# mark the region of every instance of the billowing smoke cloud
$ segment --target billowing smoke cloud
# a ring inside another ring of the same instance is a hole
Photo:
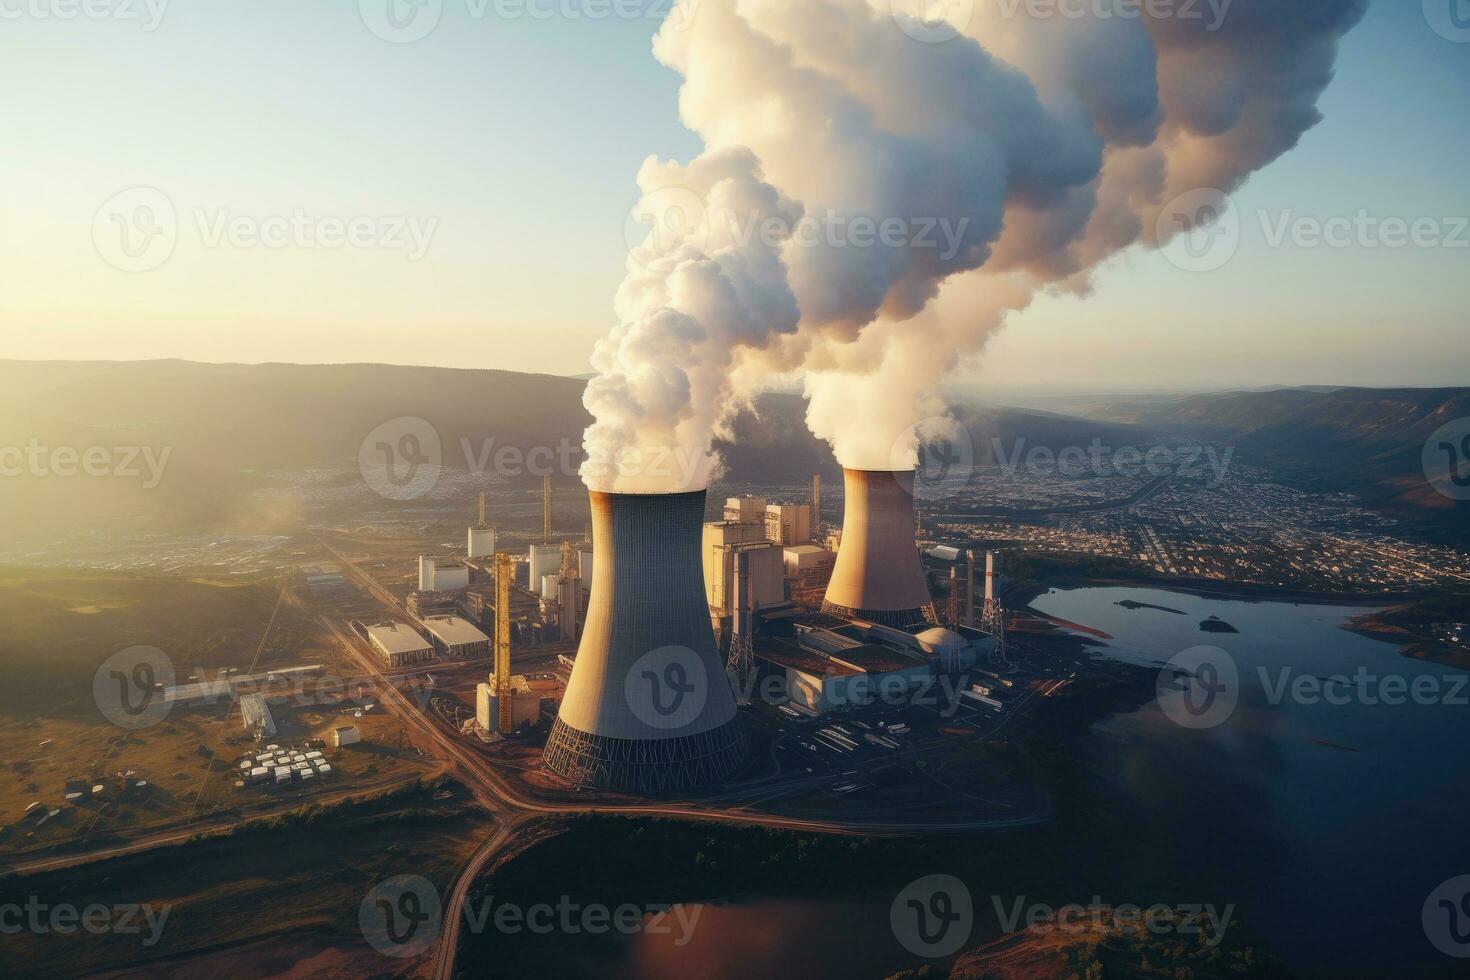
[[[708,151],[686,167],[649,159],[639,174],[645,216],[654,225],[646,240],[633,250],[615,304],[620,323],[595,349],[592,362],[599,374],[588,385],[583,401],[596,420],[585,435],[584,481],[595,490],[644,493],[702,489],[718,464],[711,452],[711,440],[736,413],[752,388],[736,382],[742,352],[764,348],[798,329],[799,313],[780,254],[788,231],[796,226],[801,211],[760,178],[758,163],[749,149],[727,148]],[[753,226],[775,227],[775,234],[751,234]]]
[[[743,329],[706,331],[718,340],[680,348],[662,343],[652,364],[620,337],[661,334],[649,323],[691,311],[660,304],[668,291],[625,284],[638,298],[613,339],[598,352],[605,375],[588,396],[601,430],[634,440],[664,409],[677,408],[683,436],[703,448],[763,372],[805,372],[812,430],[832,443],[844,466],[891,469],[914,463],[913,424],[944,411],[941,383],[1043,288],[1085,292],[1097,266],[1133,244],[1157,247],[1211,215],[1176,203],[1201,187],[1232,192],[1253,172],[1287,151],[1320,119],[1315,104],[1331,77],[1338,40],[1361,16],[1367,0],[1232,0],[1168,7],[1107,0],[1103,17],[1094,6],[992,0],[942,5],[954,19],[943,42],[944,31],[892,11],[914,5],[875,0],[700,0],[692,17],[673,18],[654,42],[655,56],[684,76],[680,113],[717,160],[740,159],[742,180],[762,193],[760,215],[798,220],[794,229],[737,243],[713,233],[707,255],[680,257],[652,277],[666,284],[686,261],[739,267],[759,256],[762,271],[723,296],[736,305]],[[705,406],[625,382],[651,374],[663,380],[700,378],[719,403]],[[702,194],[700,182],[666,167],[658,174]],[[751,216],[726,211],[723,199],[710,208],[749,230]],[[695,319],[731,319],[707,302]],[[770,308],[788,315],[749,323],[752,312]],[[620,402],[597,396],[605,389],[628,392]]]

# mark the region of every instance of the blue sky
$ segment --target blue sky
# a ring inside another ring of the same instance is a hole
[[[0,0],[0,111],[5,177],[0,194],[0,358],[177,357],[216,361],[378,361],[582,374],[593,341],[611,326],[611,297],[623,274],[625,217],[638,196],[633,175],[647,154],[689,158],[701,144],[677,122],[677,76],[655,63],[648,49],[657,19],[474,18],[466,0],[446,0],[438,29],[417,43],[389,44],[368,31],[355,2],[168,3],[155,31],[122,17],[142,0],[105,19],[36,17],[65,0]],[[1343,45],[1338,78],[1321,103],[1327,121],[1236,196],[1243,227],[1240,252],[1223,270],[1185,273],[1158,255],[1132,253],[1104,269],[1093,297],[1045,299],[1014,321],[968,378],[984,386],[1183,386],[1291,383],[1470,384],[1470,248],[1270,247],[1258,216],[1449,218],[1470,215],[1465,163],[1470,157],[1470,48],[1434,34],[1415,0],[1379,0]],[[395,218],[434,222],[426,253],[416,260],[396,248],[253,247],[210,241],[209,229],[235,219],[292,215]],[[103,202],[136,185],[161,190],[178,215],[177,243],[160,266],[130,273],[114,266],[93,239]]]

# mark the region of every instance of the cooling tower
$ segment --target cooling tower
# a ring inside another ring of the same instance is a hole
[[[579,785],[638,794],[679,792],[728,779],[745,761],[747,746],[736,712],[736,705],[712,630],[699,555],[706,493],[651,495],[590,493],[593,525],[593,585],[575,666],[543,759],[549,769]]]
[[[845,470],[845,514],[838,557],[825,598],[824,611],[836,615],[862,619],[882,625],[901,627],[933,620],[931,601],[915,543],[915,516],[911,474],[901,472]]]

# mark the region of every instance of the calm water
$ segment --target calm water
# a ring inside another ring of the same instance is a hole
[[[1377,675],[1456,677],[1462,672],[1404,658],[1394,648],[1338,628],[1361,608],[1213,600],[1133,587],[1053,591],[1034,604],[1046,613],[1102,630],[1114,637],[1103,655],[1150,667],[1200,644],[1222,647],[1237,660],[1242,682],[1241,704],[1227,723],[1208,731],[1189,731],[1173,723],[1156,704],[1099,722],[1077,746],[1095,797],[1116,808],[1127,829],[1099,846],[1059,834],[1051,857],[1076,868],[1076,884],[1110,903],[1148,903],[1167,893],[1175,900],[1238,906],[1254,934],[1300,972],[1318,976],[1413,976],[1456,966],[1429,945],[1421,927],[1421,909],[1431,890],[1450,877],[1470,873],[1465,814],[1470,797],[1470,767],[1462,761],[1470,713],[1464,706],[1270,703],[1258,672],[1264,667],[1274,686],[1283,667],[1294,676],[1352,675],[1360,666]],[[641,978],[686,977],[693,961],[701,976],[882,977],[913,962],[897,947],[887,926],[887,902],[870,897],[821,901],[761,901],[706,907],[694,942],[679,950],[655,936],[632,940],[624,975]],[[978,886],[1005,895],[1027,894],[1033,884],[1023,867]],[[1202,633],[1198,624],[1215,615],[1239,629],[1236,635]],[[1177,609],[1185,615],[1116,606],[1124,598]]]
[[[1170,722],[1157,705],[1098,724],[1086,748],[1118,775],[1125,794],[1144,808],[1153,837],[1167,846],[1185,881],[1194,867],[1202,878],[1233,881],[1257,931],[1290,963],[1307,969],[1328,960],[1342,968],[1391,974],[1400,966],[1445,967],[1451,964],[1426,942],[1420,912],[1431,891],[1448,878],[1470,872],[1470,845],[1465,834],[1470,772],[1463,755],[1470,719],[1463,688],[1457,705],[1307,704],[1267,698],[1286,667],[1292,675],[1351,675],[1361,667],[1378,676],[1431,677],[1446,696],[1465,672],[1402,657],[1396,648],[1338,628],[1361,608],[1238,602],[1124,588],[1055,591],[1034,603],[1041,611],[1103,630],[1116,638],[1107,654],[1143,663],[1162,661],[1189,647],[1204,644],[1225,648],[1241,666],[1242,700],[1231,720],[1211,731],[1187,731]],[[1237,627],[1239,635],[1202,634],[1198,622],[1213,614]],[[1115,604],[1127,598],[1182,610],[1184,617],[1151,609],[1127,610]]]

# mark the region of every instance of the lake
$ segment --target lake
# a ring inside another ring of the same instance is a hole
[[[1326,688],[1343,704],[1307,703],[1284,693],[1302,676],[1318,687],[1332,675],[1423,678],[1445,698],[1466,679],[1464,672],[1401,657],[1395,648],[1340,628],[1364,608],[1204,598],[1146,588],[1055,589],[1032,603],[1040,611],[1112,636],[1095,654],[1137,666],[1146,686],[1155,668],[1181,652],[1202,645],[1226,650],[1240,677],[1238,705],[1223,723],[1208,729],[1183,728],[1155,702],[1106,717],[1064,744],[1066,772],[1075,772],[1086,807],[1040,832],[932,842],[893,871],[894,879],[955,870],[973,893],[976,917],[971,946],[998,934],[995,900],[1149,905],[1160,900],[1235,907],[1250,935],[1304,976],[1448,975],[1458,963],[1443,956],[1427,941],[1420,915],[1429,893],[1446,880],[1470,872],[1470,846],[1463,831],[1470,771],[1461,758],[1470,715],[1463,704],[1369,704],[1340,684]],[[787,976],[809,978],[883,977],[918,962],[894,940],[888,910],[897,888],[855,889],[839,866],[814,869],[817,895],[733,899],[700,907],[699,927],[678,946],[669,936],[642,934],[579,955],[551,940],[534,947],[534,961],[555,973],[636,978]],[[1238,633],[1203,633],[1199,624],[1212,616],[1231,624]],[[1123,608],[1125,600],[1174,609]],[[708,885],[692,879],[688,891],[708,894]]]

